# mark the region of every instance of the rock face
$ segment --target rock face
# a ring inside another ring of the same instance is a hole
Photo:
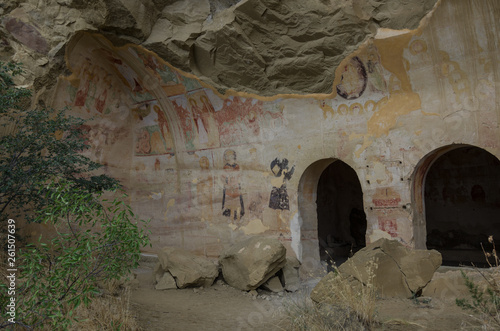
[[[286,264],[286,248],[276,239],[260,237],[252,237],[244,241],[239,242],[223,252],[219,258],[219,262],[222,268],[222,273],[226,282],[230,285],[238,289],[245,290],[251,290],[255,289],[272,277]]]
[[[485,293],[494,281],[497,282],[500,277],[500,267],[495,267],[493,268],[480,268],[480,270],[461,268],[457,270],[453,268],[445,272],[440,272],[436,273],[431,281],[424,289],[422,295],[428,297],[438,298],[454,305],[457,298],[465,298],[470,299],[471,294],[467,286],[462,273],[477,286],[479,290]]]
[[[175,278],[175,282],[178,288],[195,287],[204,286],[202,287],[207,287],[211,286],[218,275],[218,269],[216,265],[207,259],[177,248],[165,247],[158,254],[159,263],[155,269],[155,273],[158,284],[168,283],[168,279],[164,280],[165,274],[169,273]]]
[[[161,54],[177,49],[183,51],[175,52],[180,63],[174,63],[178,66],[189,63],[189,67],[182,66],[184,70],[188,69],[205,81],[221,89],[231,88],[242,91],[267,95],[282,93],[331,93],[336,68],[343,58],[355,49],[379,27],[398,29],[405,28],[416,28],[421,18],[435,5],[435,0],[419,1],[411,3],[396,1],[382,1],[375,3],[371,1],[325,1],[317,0],[307,1],[307,5],[300,1],[248,0],[239,3],[235,6],[214,16],[212,20],[202,22],[196,18],[185,25],[193,32],[182,38],[164,36],[163,40],[146,41],[145,45]],[[193,31],[195,24],[201,27]]]
[[[260,234],[279,237],[305,263],[300,272],[313,272],[319,260],[317,236],[334,246],[338,243],[333,229],[318,234],[318,215],[334,214],[328,203],[318,207],[318,188],[333,189],[342,197],[353,193],[350,186],[317,185],[335,164],[345,164],[354,174],[347,180],[361,183],[360,204],[352,207],[366,210],[366,222],[353,229],[347,222],[340,227],[341,241],[360,243],[358,239],[396,238],[422,249],[432,238],[432,226],[442,234],[461,228],[463,232],[490,233],[500,228],[489,203],[498,198],[498,157],[500,153],[498,116],[500,95],[500,54],[498,29],[491,29],[499,19],[500,1],[464,1],[442,0],[416,30],[378,30],[376,39],[357,47],[378,28],[413,28],[436,1],[411,0],[314,0],[308,1],[238,0],[136,0],[90,1],[76,0],[0,0],[0,58],[23,62],[27,73],[15,77],[20,85],[34,86],[33,105],[43,100],[49,108],[71,107],[70,115],[94,119],[84,129],[90,148],[86,153],[94,160],[106,165],[103,171],[125,182],[135,214],[151,219],[153,248],[158,249],[169,242],[215,257],[236,238]],[[224,97],[197,81],[194,73],[223,90],[228,88],[267,95],[286,92],[303,94],[333,89],[332,95],[262,97],[236,92]],[[464,207],[461,221],[446,222],[445,215]],[[162,59],[190,73],[181,73]],[[341,208],[350,219],[351,207]],[[485,206],[479,217],[475,206]],[[445,221],[438,225],[432,219]]]
[[[287,257],[286,263],[282,270],[283,283],[285,284],[285,290],[289,292],[294,292],[298,290],[300,286],[300,282],[299,273],[300,262],[295,258]]]
[[[261,286],[263,289],[276,293],[282,292],[284,289],[281,282],[279,277],[277,276],[273,276],[275,277],[272,277],[263,284]]]
[[[60,64],[63,60],[64,52],[60,52],[77,31],[93,31],[103,34],[116,45],[131,43],[141,45],[155,52],[172,65],[187,72],[193,73],[222,92],[228,88],[263,95],[273,95],[281,93],[328,93],[332,91],[335,70],[342,60],[380,27],[393,29],[414,28],[433,7],[437,0],[417,0],[413,1],[387,0],[380,1],[358,0],[339,1],[327,0],[309,0],[306,6],[302,0],[290,0],[283,2],[272,0],[139,0],[99,0],[90,2],[80,0],[14,1],[10,0],[0,6],[0,14],[4,17],[0,29],[0,55],[13,56],[32,70],[28,74],[30,80],[48,75],[52,69],[51,77],[57,77],[64,69]]]
[[[169,271],[163,273],[163,276],[159,277],[159,279],[156,284],[155,287],[156,290],[177,289],[176,282],[172,275],[168,272]]]
[[[371,278],[380,296],[385,297],[394,297],[409,298],[421,295],[422,290],[429,282],[442,261],[440,253],[434,250],[412,250],[393,240],[381,239],[364,248],[358,252],[350,259],[338,268],[341,276],[349,278],[354,281],[353,286],[357,283],[368,284]],[[315,294],[311,296],[315,301],[321,301],[321,297],[327,292],[328,284],[328,280],[335,275],[330,272],[314,289]]]

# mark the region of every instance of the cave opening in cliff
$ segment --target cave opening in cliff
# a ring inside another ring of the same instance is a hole
[[[484,150],[473,146],[462,146],[439,155],[432,163],[426,175],[423,193],[425,205],[426,243],[427,248],[439,250],[443,257],[443,265],[469,265],[473,263],[478,266],[488,266],[481,245],[491,253],[492,245],[488,237],[493,236],[494,244],[500,248],[500,162],[495,156]]]
[[[354,253],[366,245],[365,238],[367,226],[367,222],[363,206],[363,195],[360,183],[356,172],[348,164],[338,160],[329,165],[322,173],[319,179],[317,190],[317,199],[318,239],[319,243],[320,259],[330,264],[334,262],[338,266]]]

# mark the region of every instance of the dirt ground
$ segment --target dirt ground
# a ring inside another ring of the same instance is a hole
[[[138,320],[140,326],[145,330],[170,330],[174,331],[199,330],[288,330],[283,311],[292,300],[305,300],[319,279],[311,279],[303,283],[300,291],[293,293],[282,293],[278,294],[259,290],[257,297],[233,288],[219,280],[211,288],[183,289],[159,291],[154,289],[152,278],[152,270],[148,268],[141,268],[136,272],[139,283],[138,287],[132,291],[131,308]],[[373,329],[379,330],[470,330],[476,321],[463,310],[456,306],[453,296],[436,295],[435,297],[425,297],[418,300],[402,299],[379,299],[377,303],[376,316],[380,324]]]
[[[132,308],[137,314],[139,325],[146,330],[171,330],[175,331],[202,330],[280,330],[275,316],[283,298],[279,297],[269,300],[254,298],[226,285],[215,284],[214,286],[204,289],[186,289],[159,291],[149,288],[140,288],[132,293]]]

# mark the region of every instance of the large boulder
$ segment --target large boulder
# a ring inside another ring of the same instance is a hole
[[[175,279],[178,288],[195,287],[204,286],[202,287],[207,287],[211,286],[218,275],[218,267],[211,261],[203,257],[195,255],[187,251],[181,249],[169,247],[164,247],[158,254],[158,265],[155,269],[155,273],[158,281],[163,277],[163,273],[169,272]]]
[[[434,250],[413,250],[404,246],[400,243],[394,240],[389,240],[384,238],[378,240],[359,251],[350,259],[338,268],[341,277],[352,279],[354,287],[358,283],[365,285],[372,283],[381,297],[394,297],[409,298],[421,295],[422,290],[431,280],[435,272],[442,262],[442,258],[440,253]],[[328,284],[328,280],[335,276],[332,272],[324,278],[316,287],[313,291],[312,298],[316,301],[327,292]]]
[[[230,285],[238,289],[245,290],[251,290],[255,289],[277,273],[286,264],[286,249],[277,239],[267,238],[256,236],[235,244],[221,254],[219,258],[219,262],[222,268],[222,273],[226,282]]]
[[[423,296],[437,298],[445,302],[450,302],[454,303],[456,299],[465,298],[470,299],[471,294],[464,278],[464,275],[477,286],[479,291],[486,292],[488,287],[491,288],[491,284],[496,283],[500,280],[500,267],[479,269],[469,268],[462,267],[464,268],[456,269],[452,267],[448,268],[443,268],[444,270],[436,273],[431,281],[425,288],[422,293]]]

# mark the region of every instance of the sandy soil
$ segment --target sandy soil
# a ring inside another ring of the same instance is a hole
[[[278,324],[274,318],[282,298],[276,297],[269,301],[261,298],[254,298],[226,285],[216,284],[208,289],[189,289],[158,291],[151,288],[141,288],[133,292],[132,299],[132,309],[136,311],[140,325],[146,330],[176,330],[180,331],[195,330],[279,330]]]
[[[140,326],[145,330],[254,330],[287,330],[282,307],[290,304],[290,300],[304,300],[312,288],[319,279],[312,279],[302,284],[302,289],[298,292],[277,294],[259,290],[257,297],[233,288],[219,280],[212,287],[208,288],[157,291],[153,287],[152,270],[148,268],[142,268],[136,272],[139,283],[138,287],[132,292],[131,307],[138,319]],[[476,321],[456,305],[453,297],[424,297],[418,300],[400,299],[381,299],[377,301],[377,320],[381,322],[374,330],[456,330],[471,329]]]
[[[456,330],[464,330],[477,329],[477,321],[456,305],[454,301],[436,298],[425,298],[425,300],[419,300],[420,302],[414,300],[396,299],[384,299],[377,302],[377,318],[382,324],[375,329],[379,330],[426,330],[433,331]],[[430,302],[425,302],[430,299]]]

